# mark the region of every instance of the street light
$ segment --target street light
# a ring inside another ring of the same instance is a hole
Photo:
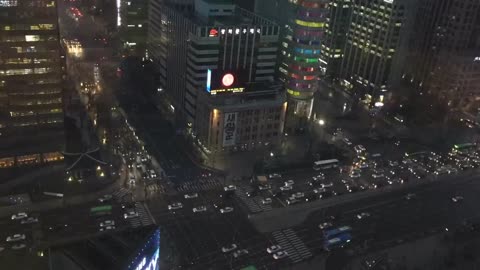
[[[272,152],[270,152],[270,156],[273,157],[274,155],[274,153]]]
[[[320,126],[324,126],[325,125],[325,121],[323,119],[319,119],[321,120],[318,120],[318,122]]]

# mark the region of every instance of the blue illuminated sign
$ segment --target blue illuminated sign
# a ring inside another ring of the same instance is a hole
[[[209,92],[210,94],[211,90],[211,81],[212,73],[211,69],[208,69],[207,72],[207,81],[206,88],[207,92]]]

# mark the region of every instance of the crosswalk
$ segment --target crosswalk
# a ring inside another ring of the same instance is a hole
[[[188,181],[176,186],[176,190],[179,192],[198,192],[204,190],[209,190],[222,188],[222,184],[218,181],[215,179],[200,179],[202,180],[194,181]]]
[[[146,187],[148,192],[153,193],[165,194],[167,192],[167,188],[164,186],[160,184],[151,184]]]
[[[113,198],[118,201],[122,201],[122,199],[126,196],[131,194],[131,193],[128,189],[124,188],[120,188],[112,193]]]
[[[246,192],[249,192],[253,190],[252,186],[246,185],[239,185],[241,186],[237,186],[237,188],[235,192],[236,195],[241,201],[248,209],[251,213],[256,213],[264,211],[271,211],[272,209],[271,205],[265,205],[261,202],[262,198],[258,196],[251,198],[246,195]]]
[[[288,253],[288,257],[294,262],[292,263],[297,263],[312,257],[311,251],[307,248],[305,244],[296,234],[292,229],[286,229],[284,230],[273,231],[272,235],[276,242]]]
[[[143,226],[147,226],[153,224],[154,224],[154,222],[150,217],[148,213],[145,205],[139,202],[135,202],[135,210],[138,214],[138,216],[133,218],[128,219],[130,226],[134,228]]]

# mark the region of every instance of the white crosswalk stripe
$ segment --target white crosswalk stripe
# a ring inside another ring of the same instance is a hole
[[[292,260],[293,263],[297,263],[308,258],[312,257],[312,253],[301,240],[292,229],[285,229],[287,230],[273,232],[272,235],[276,242],[288,253],[288,257]]]

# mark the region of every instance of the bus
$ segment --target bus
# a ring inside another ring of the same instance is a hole
[[[325,169],[334,168],[338,167],[339,160],[335,159],[329,159],[327,160],[323,160],[314,162],[313,169],[316,170],[321,170]]]
[[[90,214],[94,216],[102,216],[111,214],[112,210],[112,205],[104,205],[100,206],[92,207],[90,210]]]
[[[349,226],[343,226],[341,227],[335,228],[327,230],[324,231],[324,237],[327,239],[329,239],[343,233],[349,232],[353,229]]]
[[[452,152],[457,153],[464,153],[469,151],[470,150],[474,150],[476,146],[476,144],[472,143],[466,143],[462,144],[455,144],[452,150]]]
[[[61,198],[65,197],[64,196],[64,194],[63,193],[47,192],[43,192],[43,194],[47,196],[51,196]]]
[[[350,242],[352,238],[350,233],[343,233],[339,235],[338,235],[334,238],[327,240],[325,240],[323,246],[326,251],[329,251],[334,248],[338,247],[342,247],[346,244]]]

